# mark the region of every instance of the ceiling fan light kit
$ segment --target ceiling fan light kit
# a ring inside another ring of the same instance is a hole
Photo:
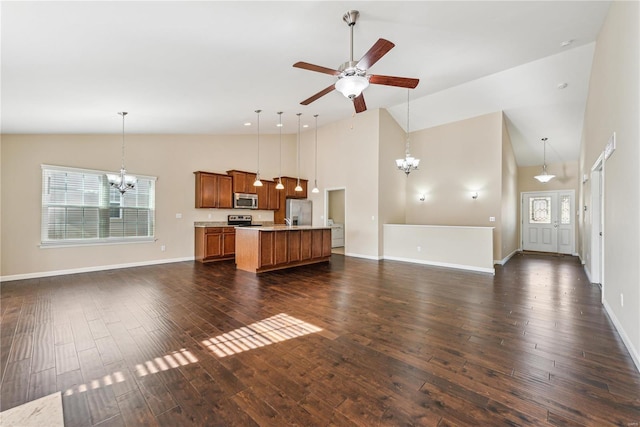
[[[401,87],[413,89],[418,85],[420,79],[390,76],[374,75],[367,73],[368,69],[390,51],[395,46],[391,41],[380,38],[358,62],[353,60],[353,29],[359,16],[359,10],[350,10],[343,15],[343,19],[350,28],[350,59],[342,64],[337,70],[304,62],[296,62],[293,67],[331,75],[337,78],[336,82],[301,102],[302,105],[307,105],[334,90],[338,91],[353,102],[356,113],[366,111],[367,107],[364,99],[363,92],[371,84]]]

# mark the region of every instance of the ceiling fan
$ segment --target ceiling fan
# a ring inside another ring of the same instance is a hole
[[[366,104],[362,92],[371,84],[393,86],[414,89],[418,84],[420,79],[390,76],[367,74],[368,69],[372,66],[395,46],[391,41],[380,38],[358,62],[353,60],[353,29],[360,12],[356,10],[350,10],[344,14],[343,19],[350,28],[350,60],[339,66],[337,70],[332,69],[304,62],[298,62],[293,65],[294,67],[327,74],[337,76],[336,82],[300,103],[303,105],[307,105],[336,89],[346,97],[353,101],[356,113],[366,111]]]

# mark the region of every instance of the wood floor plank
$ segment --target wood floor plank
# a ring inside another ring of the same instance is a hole
[[[2,409],[55,390],[62,390],[66,426],[167,425],[261,426],[284,425],[358,426],[539,425],[629,426],[640,422],[640,375],[601,303],[600,288],[589,283],[577,258],[516,254],[505,266],[497,266],[495,276],[412,264],[334,256],[329,264],[256,275],[236,271],[233,261],[208,264],[184,262],[3,283],[0,298],[0,393]],[[298,319],[318,329],[306,333],[273,316]]]

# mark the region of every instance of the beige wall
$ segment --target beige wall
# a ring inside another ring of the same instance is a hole
[[[500,226],[501,232],[501,250],[500,257],[494,260],[504,262],[505,258],[509,257],[519,248],[518,219],[519,194],[518,191],[518,169],[510,137],[503,114],[502,127],[502,179],[501,222]]]
[[[46,272],[189,258],[193,256],[193,222],[204,220],[226,221],[226,216],[234,210],[194,209],[194,171],[201,170],[224,173],[228,169],[256,170],[257,157],[246,153],[256,153],[256,136],[142,135],[127,135],[126,165],[129,173],[157,176],[156,203],[156,243],[146,243],[39,249],[41,214],[41,164],[48,164],[102,170],[117,170],[120,165],[120,138],[116,135],[2,135],[2,182],[21,183],[2,187],[2,276],[25,275]],[[278,176],[278,140],[276,136],[262,136],[261,141],[261,171],[264,178]],[[295,174],[295,139],[289,136],[283,139],[283,174]],[[269,211],[251,211],[256,220],[273,220],[273,213]],[[161,252],[160,246],[165,244],[166,252]],[[175,218],[178,213],[183,214],[181,219]]]
[[[640,370],[640,217],[638,213],[640,208],[640,132],[639,127],[640,99],[640,2],[613,1],[597,40],[592,68],[584,124],[579,176],[590,173],[590,169],[603,150],[612,133],[616,131],[617,149],[605,163],[604,254],[603,302],[636,363]],[[590,213],[593,204],[590,199],[591,181],[587,181],[581,188],[580,199],[589,211],[583,216],[580,228],[582,237],[580,250],[583,261],[590,248],[591,225],[585,219]],[[620,301],[624,294],[624,306]]]
[[[321,192],[316,194],[309,193],[309,198],[313,200],[313,225],[325,225],[325,189],[345,189],[345,253],[354,256],[376,259],[380,257],[379,240],[378,194],[379,134],[380,110],[368,110],[349,119],[324,125],[320,115],[318,134],[318,185]],[[315,134],[314,130],[308,130],[302,134],[301,151],[301,169],[313,171],[314,157],[313,153]]]
[[[344,224],[345,220],[345,190],[334,190],[329,192],[328,201],[328,219],[332,219],[335,223],[340,224]]]
[[[411,148],[412,154],[421,159],[420,170],[411,173],[407,182],[406,224],[417,224],[477,226],[495,227],[494,236],[494,259],[498,260],[502,259],[502,239],[501,235],[502,207],[502,164],[503,154],[502,123],[503,119],[501,111],[481,116],[414,132],[412,136]],[[476,200],[472,199],[471,193],[477,191],[479,196]],[[419,194],[425,194],[425,202],[419,201]],[[488,217],[495,217],[496,222],[490,222]]]

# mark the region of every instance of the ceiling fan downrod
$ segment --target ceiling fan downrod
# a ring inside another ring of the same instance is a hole
[[[359,11],[355,10],[351,10],[346,12],[343,16],[343,21],[347,23],[350,28],[350,62],[354,62],[353,49],[353,30],[357,20],[359,16]]]

